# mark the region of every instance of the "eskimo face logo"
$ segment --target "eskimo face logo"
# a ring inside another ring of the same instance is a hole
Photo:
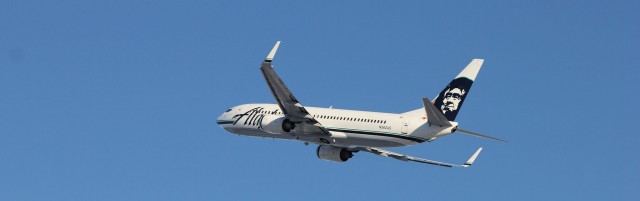
[[[462,98],[466,92],[464,89],[460,88],[449,88],[444,92],[444,97],[441,108],[440,108],[443,113],[445,114],[452,111],[458,110],[458,107],[462,99]]]
[[[473,81],[469,79],[464,77],[460,77],[455,79],[449,83],[449,85],[441,91],[436,100],[434,100],[434,106],[439,109],[445,116],[449,121],[454,121],[456,116],[469,92],[469,90],[473,82]]]

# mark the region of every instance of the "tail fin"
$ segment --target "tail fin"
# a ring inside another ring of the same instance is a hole
[[[484,61],[483,59],[473,59],[444,89],[440,92],[433,102],[434,106],[438,111],[442,112],[448,121],[454,121],[465,99],[468,94],[473,83]],[[424,108],[413,110],[402,114],[409,115],[418,115],[422,116],[425,115]]]
[[[463,104],[465,99],[468,94],[473,83],[483,63],[484,59],[473,59],[458,75],[454,80],[453,80],[442,90],[434,101],[434,106],[442,112],[449,121],[454,121]]]

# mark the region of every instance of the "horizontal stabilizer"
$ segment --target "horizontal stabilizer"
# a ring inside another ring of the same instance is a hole
[[[474,136],[486,138],[495,140],[504,142],[508,142],[508,141],[501,139],[485,135],[471,131],[462,129],[461,128],[457,128],[456,131],[458,131],[464,134],[472,135]]]
[[[450,126],[452,125],[442,112],[435,107],[428,98],[424,97],[422,98],[423,102],[425,111],[426,111],[428,123],[435,125],[442,126]]]

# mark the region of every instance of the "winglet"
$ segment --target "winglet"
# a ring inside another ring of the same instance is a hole
[[[466,168],[472,165],[475,160],[481,151],[482,149],[482,147],[480,147],[468,160],[468,161],[461,166]]]
[[[274,58],[279,46],[281,41],[277,41],[276,43],[266,58],[265,61],[272,61]]]

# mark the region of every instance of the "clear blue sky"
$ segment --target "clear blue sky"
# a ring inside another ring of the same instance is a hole
[[[640,175],[637,88],[640,48],[640,4],[636,1],[507,1],[438,3],[385,1],[46,1],[1,0],[0,5],[0,200],[421,200],[640,200]],[[471,169],[451,169],[398,161],[360,152],[346,164],[317,160],[314,147],[298,142],[235,136],[216,126],[215,118],[228,107],[244,103],[270,103],[274,101],[259,71],[259,65],[277,39],[283,41],[274,65],[297,98],[305,105],[401,113],[421,106],[421,96],[434,97],[472,58],[485,58],[485,63],[458,118],[464,128],[511,140],[508,144],[457,134],[433,142],[391,150],[446,162],[462,162],[478,147],[486,148]]]

